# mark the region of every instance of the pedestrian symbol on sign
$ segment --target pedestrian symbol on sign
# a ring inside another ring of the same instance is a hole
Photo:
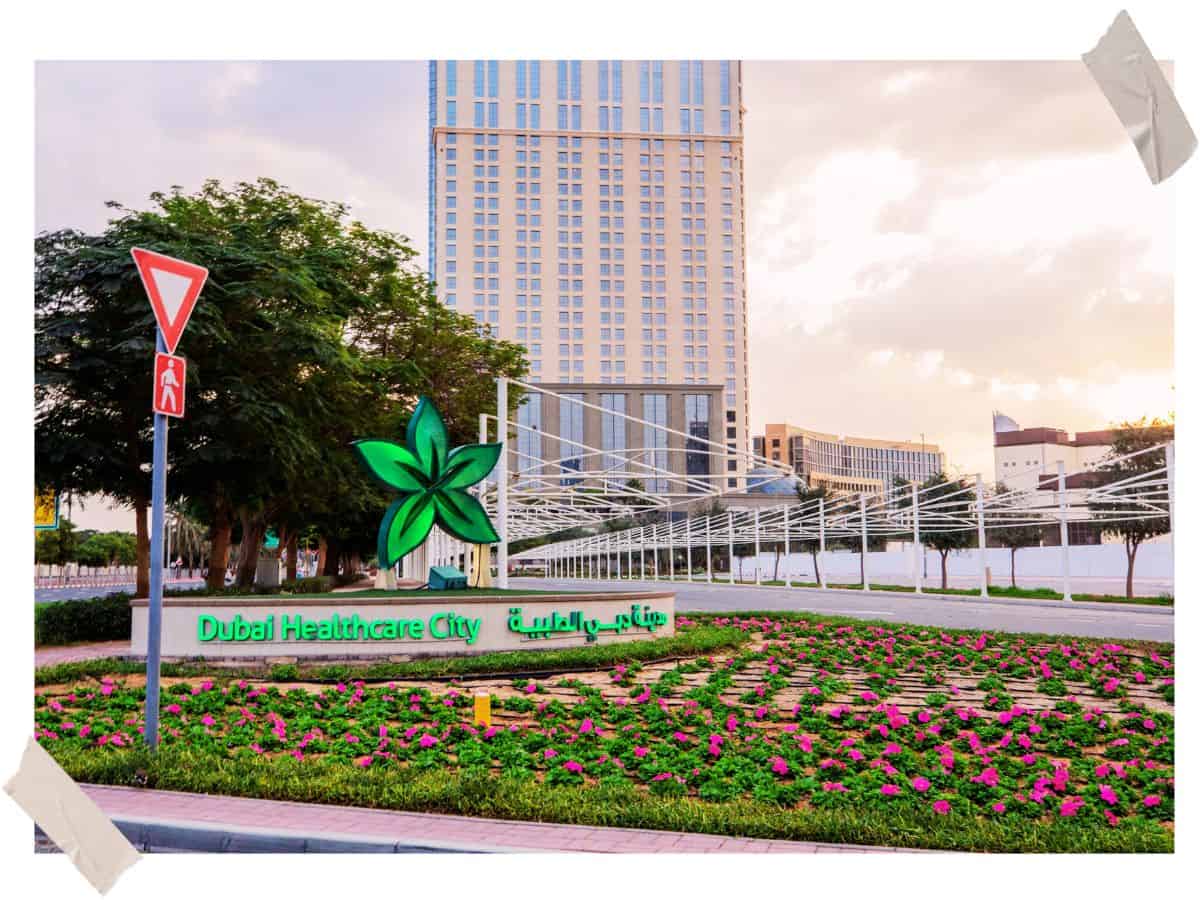
[[[156,413],[174,417],[184,417],[186,373],[186,362],[184,358],[156,352],[155,361],[154,400],[153,407]]]

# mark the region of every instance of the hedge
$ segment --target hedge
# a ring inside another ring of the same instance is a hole
[[[40,646],[129,639],[132,627],[130,601],[132,595],[128,593],[115,593],[86,600],[52,602],[35,604],[35,645]]]

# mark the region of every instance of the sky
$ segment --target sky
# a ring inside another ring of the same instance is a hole
[[[990,412],[1000,410],[1023,425],[1085,430],[1173,410],[1173,188],[1150,183],[1131,142],[1081,61],[1059,62],[746,62],[743,70],[751,418],[755,433],[767,422],[784,422],[835,434],[937,443],[953,472],[994,478]],[[424,62],[87,62],[36,66],[36,229],[101,229],[108,217],[105,200],[145,208],[149,193],[177,184],[193,190],[207,177],[230,181],[269,176],[308,196],[348,202],[367,225],[406,234],[425,253],[427,87]]]

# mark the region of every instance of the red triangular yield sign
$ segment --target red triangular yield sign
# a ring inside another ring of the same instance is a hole
[[[131,252],[151,304],[168,353],[173,354],[186,326],[208,274],[206,268],[158,253],[134,247]]]

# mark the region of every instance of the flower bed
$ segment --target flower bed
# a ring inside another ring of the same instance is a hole
[[[453,775],[546,788],[632,789],[651,798],[688,800],[699,830],[709,830],[724,805],[753,803],[788,812],[795,819],[829,813],[880,821],[933,823],[923,836],[897,826],[895,843],[959,846],[936,838],[940,823],[986,823],[997,834],[1021,834],[1020,847],[1035,846],[1037,829],[1072,830],[1085,850],[1100,833],[1161,833],[1161,849],[1170,849],[1173,814],[1173,661],[1167,647],[957,631],[913,626],[831,623],[817,616],[705,617],[707,621],[752,635],[744,650],[676,663],[618,666],[608,673],[458,685],[345,683],[284,689],[257,681],[212,679],[171,684],[163,691],[163,744],[225,764],[259,767],[271,759],[316,773],[369,771],[373,785],[431,775]],[[36,736],[51,752],[83,770],[138,747],[144,691],[108,678],[39,694],[35,714]],[[483,689],[494,696],[495,716],[490,728],[472,723],[473,692]],[[681,615],[676,623],[684,632],[694,624]]]

